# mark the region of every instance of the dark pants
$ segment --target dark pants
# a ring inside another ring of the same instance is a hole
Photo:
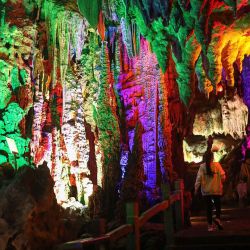
[[[221,196],[219,195],[208,195],[203,197],[205,197],[205,198],[207,209],[207,220],[208,224],[212,225],[212,217],[213,205],[213,201],[215,206],[216,212],[216,218],[220,219],[221,209]]]

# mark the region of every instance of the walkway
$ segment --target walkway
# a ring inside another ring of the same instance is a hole
[[[193,249],[196,250],[200,249],[205,250],[209,249],[210,250],[222,249],[229,250],[234,249],[232,250],[239,249],[250,250],[250,207],[246,208],[233,208],[223,209],[222,215],[222,219],[224,227],[224,231],[208,232],[207,227],[206,217],[201,215],[199,216],[195,216],[191,218],[192,223],[192,227],[186,230],[178,232],[175,236],[175,244],[176,246],[171,249],[185,250],[189,250]]]
[[[196,214],[196,216],[191,217],[192,227],[178,232],[174,234],[174,243],[170,246],[166,246],[166,239],[164,231],[164,224],[154,224],[146,223],[140,233],[140,249],[143,250],[250,250],[250,207],[246,208],[231,208],[223,209],[222,214],[222,221],[224,225],[224,230],[220,231],[210,232],[207,231],[207,224],[205,214]],[[122,229],[122,232],[116,229],[116,230],[96,238],[80,239],[60,245],[57,249],[62,250],[98,250],[102,249],[109,250],[132,250],[136,247],[126,247],[128,240]],[[132,227],[129,225],[125,225],[122,227],[130,232]],[[117,231],[123,237],[117,237]],[[159,221],[163,221],[161,217]],[[116,238],[120,240],[114,240]]]

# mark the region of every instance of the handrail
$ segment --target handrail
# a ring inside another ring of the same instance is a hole
[[[129,224],[124,224],[126,225],[123,225],[117,228],[106,234],[108,236],[109,236],[110,241],[115,241],[133,232],[133,226]]]
[[[174,193],[176,194],[172,194],[170,198],[170,203],[171,205],[177,201],[181,199],[181,197],[180,193]]]
[[[88,245],[91,244],[98,242],[101,242],[106,241],[110,238],[106,235],[102,235],[102,236],[95,237],[91,237],[83,239],[80,240],[80,243]]]
[[[143,213],[142,214],[139,218],[139,226],[141,227],[151,218],[160,212],[168,208],[170,204],[169,200],[165,200],[167,201],[164,201],[155,205],[154,206]]]
[[[163,211],[167,211],[171,206],[177,202],[179,202],[180,207],[178,208],[181,210],[180,213],[183,213],[182,209],[183,209],[182,205],[183,199],[182,201],[183,196],[181,187],[180,189],[175,191],[174,193],[170,195],[168,199],[161,202],[155,205],[146,211],[142,213],[140,217],[137,217],[137,214],[133,215],[136,219],[134,224],[125,224],[101,236],[93,238],[89,238],[72,241],[59,246],[59,250],[81,250],[84,245],[97,244],[101,244],[107,242],[112,243],[121,238],[133,233],[135,234],[135,238],[138,237],[138,230],[144,226],[152,217]],[[170,229],[165,229],[170,233],[174,231]],[[132,249],[139,249],[138,246]],[[171,216],[172,216],[172,213],[167,213]],[[179,182],[183,185],[180,179]],[[160,223],[157,227],[159,228]],[[164,225],[162,223],[163,227],[164,229]],[[135,212],[138,213],[138,211]],[[180,217],[179,220],[180,222]],[[167,226],[170,227],[172,226]]]
[[[177,201],[181,199],[180,195],[179,193],[175,193],[170,196],[170,203],[169,200],[164,201],[155,205],[143,213],[142,214],[139,218],[139,224],[141,228],[150,218],[151,218],[160,212],[164,211],[166,209],[171,205]]]
[[[61,245],[60,245],[58,249],[63,250],[69,250],[82,249],[82,246],[85,245],[92,245],[97,243],[99,244],[105,242],[107,242],[109,240],[109,236],[105,235],[101,235],[103,236],[93,237],[91,237],[83,239],[79,239],[74,241],[67,242]]]
[[[133,232],[133,226],[129,224],[125,224],[113,230],[106,234],[96,237],[91,237],[83,239],[77,239],[79,240],[72,241],[65,243],[62,245],[60,245],[60,249],[62,250],[77,249],[82,249],[82,246],[85,245],[92,245],[98,243],[98,244],[109,241],[112,242],[114,242],[119,239],[123,237],[128,235],[128,234]]]

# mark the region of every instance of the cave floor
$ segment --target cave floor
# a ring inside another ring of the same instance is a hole
[[[210,232],[207,231],[207,225],[205,213],[204,211],[200,213],[192,214],[191,219],[192,227],[179,232],[175,234],[175,247],[172,249],[200,249],[204,250],[209,249],[250,249],[250,206],[243,208],[233,207],[235,208],[222,208],[222,222],[225,230]]]

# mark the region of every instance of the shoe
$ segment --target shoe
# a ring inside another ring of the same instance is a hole
[[[212,224],[210,225],[209,223],[208,228],[208,232],[211,232],[216,231],[216,227]]]
[[[217,227],[219,230],[223,230],[223,226],[220,220],[221,219],[216,218],[215,220],[214,218],[214,222]]]

